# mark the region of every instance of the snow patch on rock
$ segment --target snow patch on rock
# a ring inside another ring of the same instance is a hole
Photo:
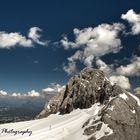
[[[138,105],[140,106],[140,102],[139,98],[132,94],[128,92],[127,93],[136,100]]]
[[[112,106],[108,108],[111,112],[112,111],[114,110],[114,106]]]
[[[134,108],[133,110],[130,111],[134,114],[136,113],[136,112]]]
[[[125,100],[129,99],[128,98],[128,96],[124,93],[122,94],[121,94],[118,96]]]
[[[102,125],[101,129],[94,134],[94,136],[96,139],[97,140],[103,137],[103,136],[107,136],[112,134],[113,132],[113,130],[112,129],[108,127],[108,124],[102,123]]]

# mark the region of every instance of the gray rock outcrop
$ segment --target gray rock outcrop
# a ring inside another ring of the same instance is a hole
[[[56,114],[54,113],[60,112],[60,114],[64,114],[69,113],[75,109],[79,108],[82,109],[89,108],[94,104],[98,103],[101,108],[96,116],[93,115],[91,118],[84,123],[82,128],[84,131],[83,135],[87,135],[89,140],[97,140],[95,139],[102,140],[140,140],[140,101],[133,95],[115,84],[112,84],[107,78],[103,72],[99,70],[90,68],[86,68],[81,71],[79,75],[76,75],[70,79],[67,85],[65,90],[61,92],[56,96],[51,99],[48,104],[46,104],[45,108],[38,116],[38,118],[46,117],[51,114]]]

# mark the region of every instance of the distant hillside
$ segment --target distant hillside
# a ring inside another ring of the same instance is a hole
[[[19,121],[29,120],[34,119],[37,114],[43,109],[45,102],[48,102],[49,98],[50,100],[51,95],[47,95],[46,97],[41,96],[37,97],[25,96],[16,97],[12,96],[0,96],[0,123],[14,122]]]

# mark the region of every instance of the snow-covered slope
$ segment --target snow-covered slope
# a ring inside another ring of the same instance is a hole
[[[38,120],[0,125],[0,129],[1,131],[0,136],[0,140],[139,140],[140,136],[140,100],[136,97],[115,84],[113,86],[111,83],[106,77],[104,73],[101,71],[94,69],[85,68],[79,75],[73,77],[69,81],[66,87],[65,91],[61,92],[57,96],[53,97],[45,107],[42,113],[40,113],[39,118],[45,116],[46,118]],[[29,132],[23,135],[19,133],[16,135],[10,134],[10,129],[12,134],[13,131],[32,131],[31,137]],[[9,134],[2,133],[3,129],[8,130]]]
[[[78,139],[82,140],[86,140],[87,138],[87,136],[83,135],[83,131],[82,126],[91,116],[96,116],[101,108],[102,108],[102,106],[98,104],[94,104],[91,108],[82,110],[78,109],[75,110],[69,114],[63,115],[54,114],[49,116],[49,117],[43,119],[28,121],[24,122],[12,123],[0,125],[1,132],[0,133],[0,140],[78,140]],[[26,131],[27,129],[32,132],[31,136],[29,136],[29,133],[23,134],[25,135],[20,134],[14,135],[14,133],[9,134],[3,133],[2,134],[2,129],[4,129],[4,128],[9,130],[13,129],[15,131]]]

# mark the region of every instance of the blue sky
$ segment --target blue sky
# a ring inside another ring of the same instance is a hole
[[[76,68],[72,73],[79,71],[86,66],[84,60],[71,60],[75,62],[72,62],[67,59],[74,55],[78,51],[84,52],[83,48],[78,43],[78,47],[74,47],[76,44],[76,37],[72,30],[76,28],[80,31],[89,27],[93,29],[102,24],[107,24],[111,25],[114,23],[119,23],[124,25],[124,28],[119,26],[120,30],[115,37],[121,40],[121,44],[118,44],[118,50],[122,45],[122,48],[116,53],[107,51],[106,53],[98,56],[94,54],[94,59],[92,62],[92,67],[99,67],[101,69],[100,65],[97,66],[97,62],[104,62],[110,66],[113,64],[114,67],[126,66],[134,62],[135,63],[140,56],[140,51],[139,47],[140,41],[140,33],[131,33],[135,23],[131,23],[129,19],[122,19],[121,15],[127,13],[131,8],[138,15],[140,12],[140,0],[130,1],[132,0],[125,1],[107,0],[109,1],[99,0],[86,0],[88,1],[74,0],[67,1],[61,0],[13,0],[4,0],[0,2],[0,29],[1,33],[0,40],[0,61],[0,89],[9,92],[26,92],[34,89],[38,91],[53,83],[65,84],[72,75],[68,75],[68,67],[69,63],[76,64]],[[115,75],[121,74],[130,80],[131,85],[133,88],[140,86],[139,67],[135,74],[119,72],[110,72]],[[66,46],[60,41],[65,40],[69,45],[71,42],[75,45],[69,46],[66,50]],[[9,41],[12,36],[16,36],[17,42]],[[5,45],[5,41],[10,43],[6,44]],[[113,27],[117,25],[113,25]],[[17,34],[10,34],[15,33]]]

